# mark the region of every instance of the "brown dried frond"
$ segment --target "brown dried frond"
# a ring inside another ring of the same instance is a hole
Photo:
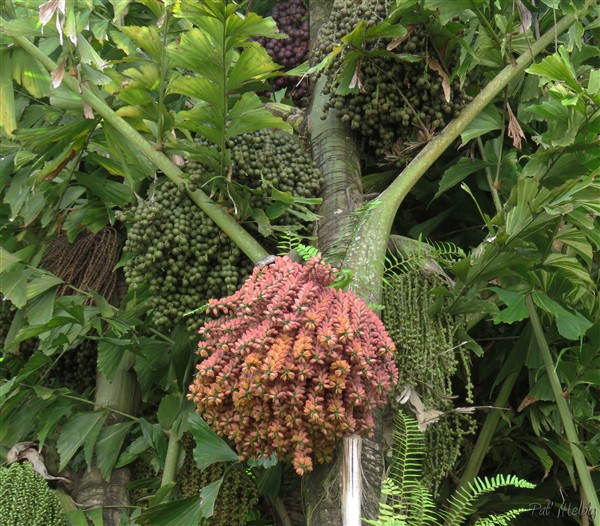
[[[114,290],[116,283],[115,265],[117,261],[117,252],[116,233],[114,229],[110,228],[105,228],[93,237],[99,238],[92,246],[91,254],[82,279],[82,287],[97,291],[106,297],[110,297]]]
[[[83,292],[93,290],[110,300],[116,285],[116,273],[115,266],[118,260],[117,234],[114,228],[108,226],[95,234],[86,232],[80,235],[74,243],[70,243],[66,235],[62,234],[55,238],[41,261],[41,266],[66,282],[58,288],[57,295],[77,294],[73,287]]]

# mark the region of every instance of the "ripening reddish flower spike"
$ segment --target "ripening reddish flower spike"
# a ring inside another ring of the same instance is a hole
[[[313,457],[317,462],[330,461],[337,441],[345,434],[371,432],[373,425],[370,409],[385,402],[387,391],[397,380],[397,371],[393,360],[394,346],[377,316],[354,293],[328,288],[336,278],[337,271],[317,256],[303,265],[284,257],[263,268],[255,268],[251,276],[237,292],[226,298],[209,301],[209,312],[215,312],[216,319],[206,322],[199,332],[202,338],[197,353],[204,357],[188,396],[216,432],[234,441],[241,458],[256,458],[276,452],[281,459],[291,460],[297,472],[303,474],[313,469]]]

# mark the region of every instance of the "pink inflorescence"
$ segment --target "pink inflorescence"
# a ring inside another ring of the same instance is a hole
[[[256,269],[236,294],[220,300],[210,300],[208,311],[219,317],[206,323],[200,330],[201,340],[198,353],[205,359],[196,367],[198,371],[188,397],[195,402],[198,411],[217,433],[232,440],[242,458],[256,458],[276,453],[280,459],[290,459],[300,476],[313,469],[313,456],[317,462],[331,461],[336,442],[341,436],[373,431],[372,408],[384,402],[398,375],[393,356],[395,348],[382,323],[375,314],[354,292],[331,289],[337,271],[318,257],[313,258],[303,266],[286,257],[277,258],[271,265]]]

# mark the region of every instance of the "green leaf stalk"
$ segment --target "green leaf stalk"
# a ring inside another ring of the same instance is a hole
[[[597,493],[584,455],[580,448],[578,434],[570,408],[563,394],[563,390],[558,377],[554,361],[544,334],[543,328],[531,295],[528,295],[525,300],[533,329],[534,334],[550,383],[553,394],[571,451],[583,492],[588,503],[591,517],[595,526],[600,526],[600,505]]]
[[[370,301],[380,303],[383,265],[376,262],[384,262],[388,239],[396,212],[409,192],[425,173],[454,142],[466,128],[494,99],[509,83],[524,71],[537,55],[543,51],[559,35],[566,31],[576,19],[572,14],[561,19],[532,45],[530,50],[519,57],[516,62],[505,67],[464,109],[451,123],[422,150],[383,193],[379,197],[380,204],[364,224],[344,265],[351,270],[355,281],[354,289],[364,292],[370,292]],[[585,7],[592,3],[588,0]]]

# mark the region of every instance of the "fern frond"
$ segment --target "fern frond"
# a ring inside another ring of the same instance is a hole
[[[306,261],[308,261],[313,258],[317,256],[319,252],[317,247],[310,246],[298,244],[295,249],[298,254]]]
[[[421,237],[415,240],[398,236],[391,236],[390,250],[385,260],[384,285],[393,286],[394,277],[409,271],[429,269],[429,271],[444,274],[442,267],[448,267],[465,256],[464,251],[454,243],[448,242],[427,240],[423,241]]]
[[[457,245],[451,242],[426,240],[427,246],[432,247],[435,254],[434,258],[448,266],[454,263],[459,259],[466,257],[464,250]]]
[[[423,484],[419,483],[412,496],[411,497],[411,508],[409,514],[409,526],[425,526],[429,525],[434,526],[439,524],[439,517],[437,513],[437,509],[430,492]]]
[[[411,271],[412,270],[420,270],[423,266],[427,258],[419,251],[416,251],[409,256],[400,258],[394,252],[388,252],[385,258],[385,268],[383,276],[383,282],[385,286],[393,288],[394,284],[394,279],[400,275]]]
[[[518,516],[523,513],[527,512],[532,510],[525,508],[519,508],[517,509],[513,509],[501,514],[496,514],[486,517],[478,519],[475,523],[475,526],[509,526],[511,521]]]
[[[394,486],[395,491],[389,495],[388,501],[396,511],[407,511],[413,507],[415,497],[419,497],[421,493],[419,481],[422,475],[422,463],[425,451],[424,436],[418,427],[417,420],[398,410],[395,417],[395,426],[392,450],[392,459],[389,477]]]
[[[436,507],[429,491],[420,481],[422,474],[422,462],[424,454],[424,435],[419,429],[415,418],[399,411],[396,415],[392,455],[392,461],[389,477],[383,482],[382,493],[386,498],[386,502],[381,504],[380,513],[380,520],[401,519],[409,526],[434,526],[438,524],[438,518],[436,512]]]
[[[369,520],[365,520],[365,522],[374,526],[409,526],[407,515],[401,511],[395,509],[394,506],[385,502],[380,502],[379,516],[376,521]],[[382,496],[389,498],[398,493],[398,489],[391,479],[388,478],[383,481],[381,490]]]
[[[459,526],[467,516],[473,512],[475,501],[484,494],[492,492],[502,487],[506,487],[510,486],[518,488],[534,489],[535,485],[514,475],[505,476],[501,474],[491,478],[486,477],[482,478],[478,477],[468,484],[467,488],[463,487],[458,489],[448,501],[448,509],[451,511],[442,511],[445,520],[446,526]]]
[[[389,517],[391,518],[381,519],[382,518],[375,520],[363,519],[362,522],[373,526],[408,526],[408,523],[403,518],[393,517]]]
[[[419,430],[417,420],[413,417],[398,410],[395,416],[395,425],[392,449],[392,458],[389,477],[383,482],[382,490],[383,501],[380,505],[380,514],[377,521],[365,521],[369,524],[376,526],[434,526],[444,522],[445,526],[460,526],[473,511],[476,500],[483,495],[504,487],[510,486],[518,488],[533,489],[535,485],[514,475],[507,476],[500,474],[493,477],[476,478],[465,487],[457,490],[447,503],[447,510],[438,512],[430,492],[420,481],[422,473],[422,463],[425,452],[424,434]],[[515,517],[527,510],[523,509],[514,509],[501,514],[488,516],[477,521],[476,526],[506,526]]]
[[[283,232],[279,237],[277,245],[278,252],[277,256],[283,256],[285,255],[295,248],[299,244],[303,242],[303,238],[297,234],[292,232]]]
[[[319,252],[317,247],[305,244],[310,239],[292,232],[286,232],[281,235],[280,239],[277,245],[279,251],[278,255],[283,256],[294,250],[298,253],[299,256],[306,261],[310,260],[312,258],[317,256]]]

